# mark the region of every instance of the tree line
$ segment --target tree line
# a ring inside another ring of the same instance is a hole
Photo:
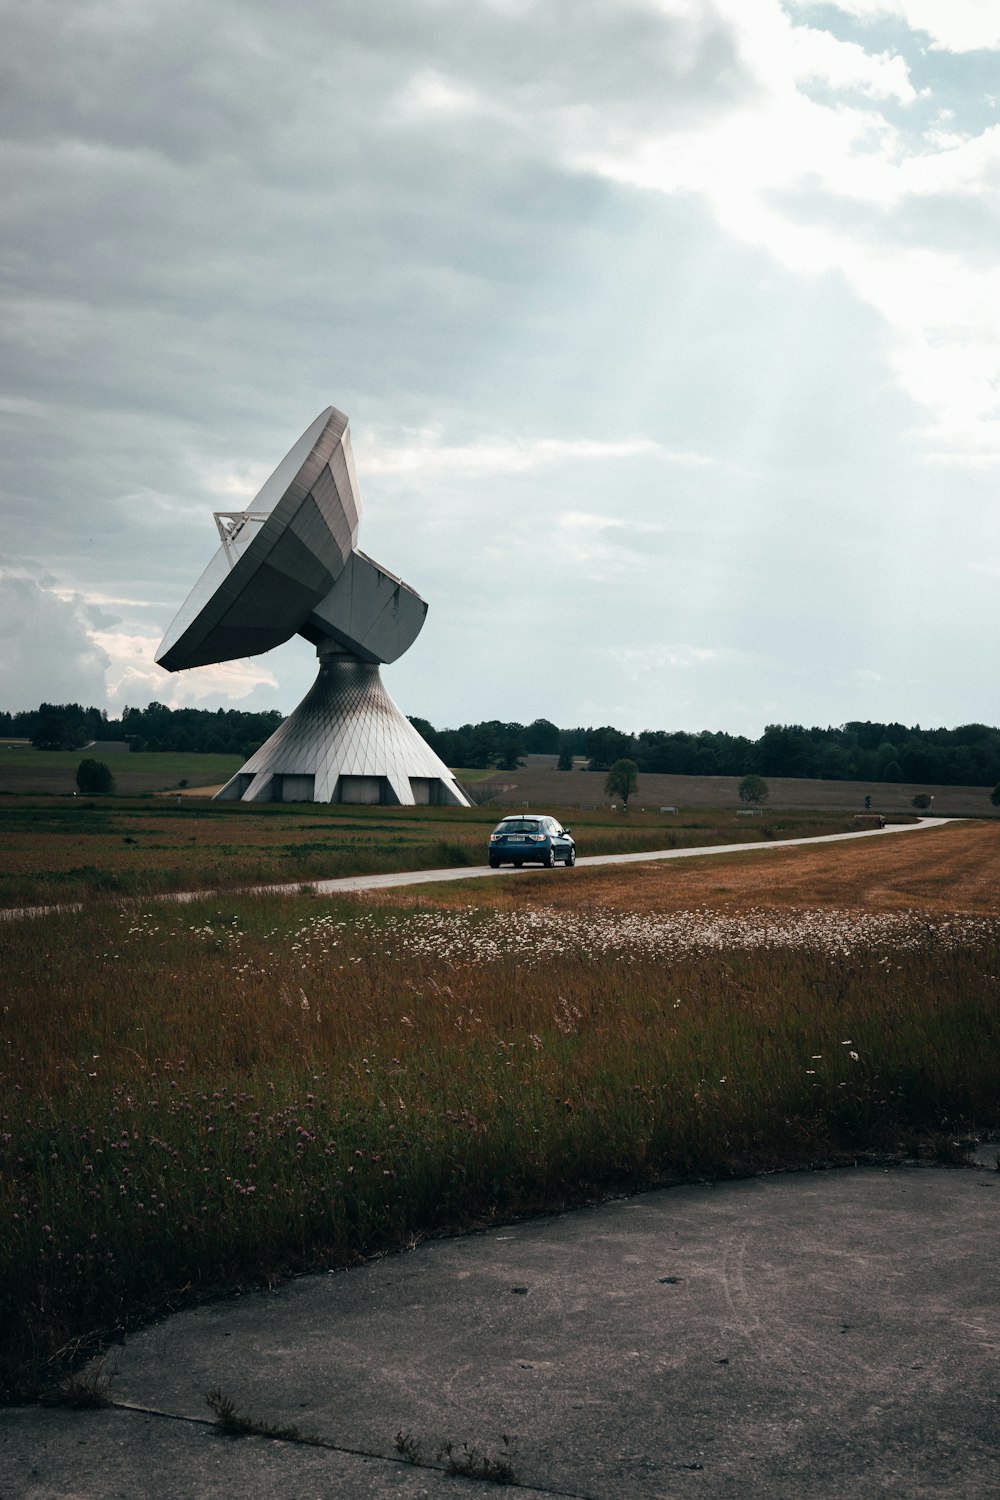
[[[562,729],[542,718],[529,725],[491,721],[438,731],[424,719],[411,720],[447,765],[458,767],[512,769],[528,754],[552,755],[563,770],[583,760],[590,770],[606,772],[621,759],[633,760],[639,772],[659,774],[781,777],[965,785],[994,785],[1000,778],[1000,728],[971,723],[954,729],[910,727],[894,722],[853,721],[840,726],[806,728],[800,725],[769,725],[757,740],[720,731],[645,730],[633,735],[612,727]]]
[[[105,710],[78,704],[41,704],[38,709],[13,713],[0,711],[0,735],[28,739],[39,749],[76,749],[93,742],[126,739],[132,752],[161,751],[248,755],[269,737],[285,717],[277,711],[207,710],[188,708],[173,709],[154,701],[144,709],[125,707],[119,718],[109,718]]]
[[[756,739],[718,731],[646,730],[634,735],[609,726],[562,728],[542,717],[529,724],[492,720],[466,724],[456,729],[437,729],[424,718],[412,717],[412,723],[446,764],[453,767],[515,769],[527,754],[547,755],[563,770],[584,762],[590,770],[607,772],[616,761],[629,758],[645,774],[760,776],[964,785],[994,785],[1000,781],[1000,728],[974,723],[952,728],[925,729],[894,722],[855,721],[827,728],[772,724]],[[116,720],[99,708],[42,703],[37,710],[0,714],[0,735],[30,739],[39,749],[75,749],[94,741],[127,739],[135,752],[160,750],[249,755],[280,725],[283,716],[277,711],[174,709],[153,701],[144,709],[126,707]]]

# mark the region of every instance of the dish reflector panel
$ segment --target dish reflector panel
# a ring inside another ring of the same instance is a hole
[[[321,413],[276,468],[245,512],[221,514],[222,544],[169,627],[155,658],[159,665],[172,671],[260,654],[290,639],[342,574],[357,540],[361,508],[346,416],[332,406]]]

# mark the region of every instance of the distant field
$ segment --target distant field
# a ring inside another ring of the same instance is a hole
[[[243,764],[240,756],[187,754],[170,752],[133,754],[121,751],[120,742],[69,752],[41,752],[23,744],[0,743],[0,801],[5,794],[73,795],[76,770],[82,758],[104,760],[115,777],[117,794],[126,797],[179,788],[180,781],[186,781],[185,795],[217,789]],[[863,809],[865,794],[872,796],[874,808],[891,814],[912,812],[912,797],[921,791],[934,796],[933,813],[983,817],[998,816],[990,801],[991,788],[774,778],[766,778],[771,792],[764,810],[857,811]],[[495,807],[519,807],[524,803],[536,808],[583,809],[609,808],[610,800],[604,794],[605,773],[580,770],[556,772],[554,756],[527,756],[524,766],[513,772],[454,767],[454,773],[477,801]],[[652,810],[675,805],[682,809],[737,808],[739,778],[640,775],[634,808]]]
[[[115,778],[117,793],[125,796],[175,787],[184,779],[190,786],[221,785],[240,768],[244,760],[241,756],[161,752],[134,754],[121,751],[117,744],[96,744],[76,751],[39,751],[27,746],[0,743],[0,794],[73,794],[76,790],[76,772],[81,760],[88,758],[105,762]]]
[[[5,853],[0,871],[0,906],[47,904],[103,895],[139,896],[160,891],[219,889],[258,884],[306,881],[345,875],[485,864],[488,834],[498,818],[495,809],[358,807],[323,804],[259,804],[217,803],[193,797],[119,798],[0,798],[0,838]],[[563,810],[560,815],[573,827],[581,854],[626,852],[842,831],[854,827],[850,814],[790,812],[751,818],[737,817],[733,809],[690,810],[676,815],[637,812],[625,818],[607,809]]]
[[[998,815],[989,798],[993,788],[766,777],[770,793],[766,807],[773,809],[862,810],[866,794],[872,796],[874,808],[889,813],[912,812],[912,797],[922,791],[934,796],[933,811],[937,814],[988,817]],[[524,766],[513,772],[493,772],[474,787],[476,798],[489,796],[493,805],[518,806],[525,801],[534,806],[556,801],[561,806],[586,806],[609,805],[604,791],[605,773],[580,770],[557,772],[554,756],[527,756]],[[708,807],[738,806],[739,777],[693,776],[663,776],[640,773],[638,790],[633,800],[637,807],[653,808],[665,805]]]

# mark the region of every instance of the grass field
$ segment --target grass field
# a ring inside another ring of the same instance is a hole
[[[483,880],[419,905],[223,895],[191,905],[109,904],[0,927],[0,1384],[35,1391],[115,1330],[199,1296],[309,1268],[343,1264],[433,1233],[664,1182],[852,1160],[867,1152],[953,1159],[964,1136],[1000,1127],[1000,915],[996,893],[1000,828],[995,822],[720,862],[545,872],[521,881]]]
[[[335,805],[214,803],[195,798],[7,798],[0,799],[0,907],[58,903],[71,900],[306,881],[345,875],[485,864],[488,834],[498,818],[493,809],[348,807]],[[650,813],[621,816],[599,808],[583,812],[564,810],[576,833],[581,853],[607,853],[843,830],[853,825],[848,817],[804,813],[739,819],[733,811],[689,812],[668,818]]]
[[[240,769],[243,757],[230,755],[186,754],[169,752],[133,754],[95,744],[77,751],[38,751],[27,745],[0,745],[0,794],[31,795],[72,795],[76,790],[76,771],[82,759],[94,759],[107,764],[115,779],[119,795],[132,796],[179,786],[182,781],[193,787],[221,785]]]
[[[0,802],[5,795],[73,795],[77,765],[83,757],[105,761],[115,778],[118,795],[129,797],[179,788],[186,782],[185,797],[193,790],[209,795],[238,770],[242,762],[239,756],[182,754],[173,752],[133,754],[99,744],[74,752],[41,752],[21,743],[0,743]],[[985,818],[998,815],[989,798],[992,788],[769,778],[770,811],[854,812],[863,809],[866,794],[873,798],[874,807],[892,815],[912,812],[912,797],[921,791],[934,796],[934,813]],[[507,810],[527,802],[534,808],[606,809],[611,801],[604,792],[605,773],[577,770],[556,772],[554,756],[530,755],[516,771],[455,768],[454,773],[476,799]],[[739,777],[664,776],[641,773],[634,808],[654,810],[662,806],[722,809],[737,807]]]
[[[494,910],[515,912],[535,910],[662,912],[704,908],[724,913],[744,913],[762,905],[768,909],[798,908],[804,901],[813,908],[885,912],[1000,915],[1000,823],[972,821],[931,826],[909,836],[864,839],[836,845],[772,850],[749,859],[741,855],[694,858],[683,861],[576,869],[572,882],[545,880],[492,882],[489,899]],[[468,886],[443,883],[387,890],[370,899],[394,906],[412,906],[427,902],[436,907],[462,908],[468,901]]]
[[[875,808],[890,814],[912,812],[912,796],[922,792],[933,796],[935,814],[978,817],[998,816],[989,799],[992,788],[767,777],[770,795],[766,806],[771,810],[860,811],[868,794]],[[556,771],[554,757],[533,755],[515,772],[494,772],[472,789],[477,797],[489,795],[494,804],[508,809],[526,800],[534,806],[557,800],[561,805],[606,806],[605,774],[578,769],[567,772]],[[640,773],[635,806],[651,808],[668,805],[720,808],[738,806],[738,776],[671,776]]]

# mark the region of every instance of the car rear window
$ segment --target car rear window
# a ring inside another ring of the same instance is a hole
[[[501,822],[494,831],[498,833],[535,833],[542,831],[538,819],[509,819]]]

